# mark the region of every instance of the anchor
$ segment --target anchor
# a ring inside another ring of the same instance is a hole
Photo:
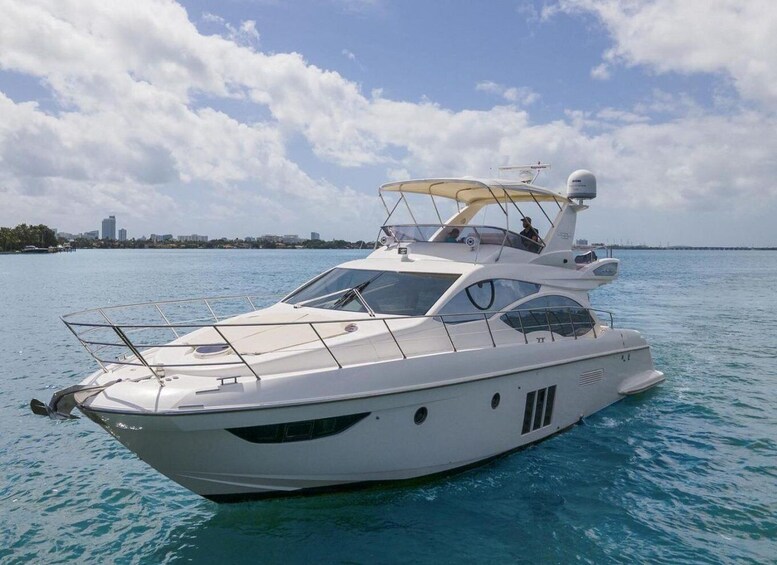
[[[71,413],[77,405],[81,404],[91,397],[96,395],[116,383],[123,379],[117,379],[102,385],[75,385],[55,392],[47,405],[36,399],[30,400],[30,408],[35,415],[46,416],[54,420],[64,420],[79,419],[79,417]]]

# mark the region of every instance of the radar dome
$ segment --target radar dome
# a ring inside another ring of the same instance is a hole
[[[567,196],[571,199],[592,199],[596,197],[596,177],[588,170],[581,169],[575,171],[568,177],[567,186]]]

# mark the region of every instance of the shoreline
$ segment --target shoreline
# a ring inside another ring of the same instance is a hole
[[[230,251],[265,250],[269,251],[282,250],[313,250],[317,251],[336,250],[371,250],[371,246],[355,247],[258,247],[236,246],[193,247],[161,246],[135,247],[82,247],[74,248],[82,251],[99,250],[219,250]],[[622,250],[643,251],[777,251],[777,247],[755,247],[739,246],[733,247],[711,246],[672,246],[668,247],[648,246],[624,246],[617,245],[597,247],[594,249],[608,249],[614,251]],[[39,255],[18,251],[0,251],[0,255]],[[48,253],[53,255],[57,253]]]

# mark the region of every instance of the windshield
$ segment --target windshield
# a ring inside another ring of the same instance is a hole
[[[377,313],[381,314],[413,316],[425,314],[460,275],[454,274],[395,272],[368,270],[335,268],[307,285],[287,298],[285,302],[301,306],[357,312],[369,312],[368,308]]]
[[[498,245],[503,245],[538,254],[546,244],[540,240],[534,240],[526,235],[513,232],[500,227],[465,225],[426,224],[422,225],[409,224],[407,225],[384,225],[381,229],[388,236],[399,242],[427,242],[464,243],[471,237],[474,243]]]

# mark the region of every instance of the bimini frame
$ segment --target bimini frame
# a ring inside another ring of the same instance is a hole
[[[383,184],[379,190],[379,196],[387,214],[381,230],[386,226],[400,203],[404,203],[415,226],[419,225],[405,194],[416,194],[429,195],[442,228],[453,224],[443,221],[434,197],[449,198],[457,203],[457,215],[453,217],[460,217],[464,210],[471,208],[478,210],[486,205],[496,203],[505,215],[507,231],[510,229],[510,204],[516,210],[522,219],[526,217],[518,204],[522,202],[534,202],[553,228],[554,222],[541,203],[554,202],[560,210],[564,209],[562,205],[574,203],[566,197],[545,188],[534,185],[527,181],[495,179],[459,178],[435,178],[403,181]],[[384,197],[384,193],[398,192],[400,197],[390,210]],[[500,258],[507,239],[506,231],[496,261]],[[544,166],[538,164],[535,168]],[[537,178],[538,172],[532,180]]]

